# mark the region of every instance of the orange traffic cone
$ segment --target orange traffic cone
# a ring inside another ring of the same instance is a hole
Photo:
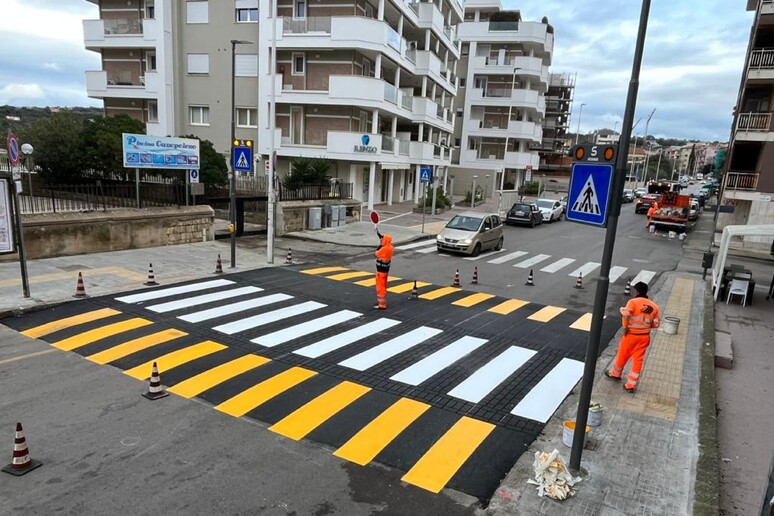
[[[218,256],[216,264],[216,270],[213,272],[216,274],[222,274],[223,272],[221,258],[220,254],[218,254]]]
[[[79,271],[78,276],[76,291],[73,297],[77,298],[86,297],[88,297],[87,296],[83,279],[81,271],[80,273]]]
[[[289,247],[285,264],[292,264],[292,251]]]
[[[478,274],[477,267],[474,267],[474,271],[473,276],[471,282],[471,284],[479,284],[478,278]]]
[[[152,373],[149,382],[149,388],[147,393],[141,394],[148,399],[153,400],[159,399],[165,397],[169,395],[162,387],[157,365],[154,361],[152,368]]]
[[[631,294],[631,278],[629,278],[625,286],[624,293],[627,296]]]
[[[411,299],[418,299],[418,293],[417,282],[415,279],[411,293]]]
[[[460,280],[459,270],[457,269],[455,273],[455,276],[453,282],[451,286],[454,287],[461,287]]]
[[[533,277],[533,269],[530,269],[526,284],[528,286],[534,286]]]
[[[11,463],[2,468],[2,471],[9,473],[16,476],[21,476],[42,465],[40,461],[31,459],[30,455],[23,432],[22,424],[17,421],[15,436],[14,448]]]
[[[582,272],[581,274],[580,272],[575,285],[574,288],[579,289],[583,289],[582,278]]]
[[[149,269],[147,281],[143,285],[150,286],[155,286],[160,284],[155,280],[155,275],[154,275],[152,263],[150,264],[149,265]]]

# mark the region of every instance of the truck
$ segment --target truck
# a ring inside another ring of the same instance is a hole
[[[658,209],[651,218],[651,223],[657,227],[662,227],[674,231],[683,233],[687,230],[692,197],[688,195],[682,195],[678,192],[681,190],[679,183],[663,182],[651,182],[648,186],[649,193],[660,194],[660,199],[658,202]]]

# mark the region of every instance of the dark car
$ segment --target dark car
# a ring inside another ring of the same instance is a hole
[[[638,214],[642,213],[646,213],[653,203],[653,202],[657,202],[660,200],[660,196],[656,194],[647,194],[636,200],[635,208],[635,213]]]
[[[535,228],[535,225],[542,224],[542,214],[536,205],[525,203],[515,203],[507,213],[505,222],[509,225],[520,224],[525,224]]]

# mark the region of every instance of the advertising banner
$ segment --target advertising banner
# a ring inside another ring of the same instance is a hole
[[[198,170],[200,166],[200,153],[199,140],[123,133],[122,137],[123,143],[123,166],[129,168],[191,169]]]
[[[12,253],[15,252],[13,222],[11,210],[10,186],[7,179],[0,179],[0,254]]]

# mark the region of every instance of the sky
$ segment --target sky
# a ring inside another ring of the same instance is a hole
[[[745,10],[746,0],[654,0],[651,6],[639,87],[635,120],[642,118],[633,133],[644,135],[647,116],[656,108],[647,132],[658,137],[727,141],[737,96],[753,13]],[[641,4],[638,0],[502,0],[504,9],[519,9],[525,21],[540,21],[545,15],[556,31],[551,71],[577,74],[571,130],[586,133],[605,128],[620,130],[629,83]],[[82,20],[99,18],[97,5],[85,0],[0,0],[1,19],[14,21],[0,26],[0,105],[31,106],[102,106],[101,101],[86,97],[85,71],[100,69],[99,54],[84,49]]]

